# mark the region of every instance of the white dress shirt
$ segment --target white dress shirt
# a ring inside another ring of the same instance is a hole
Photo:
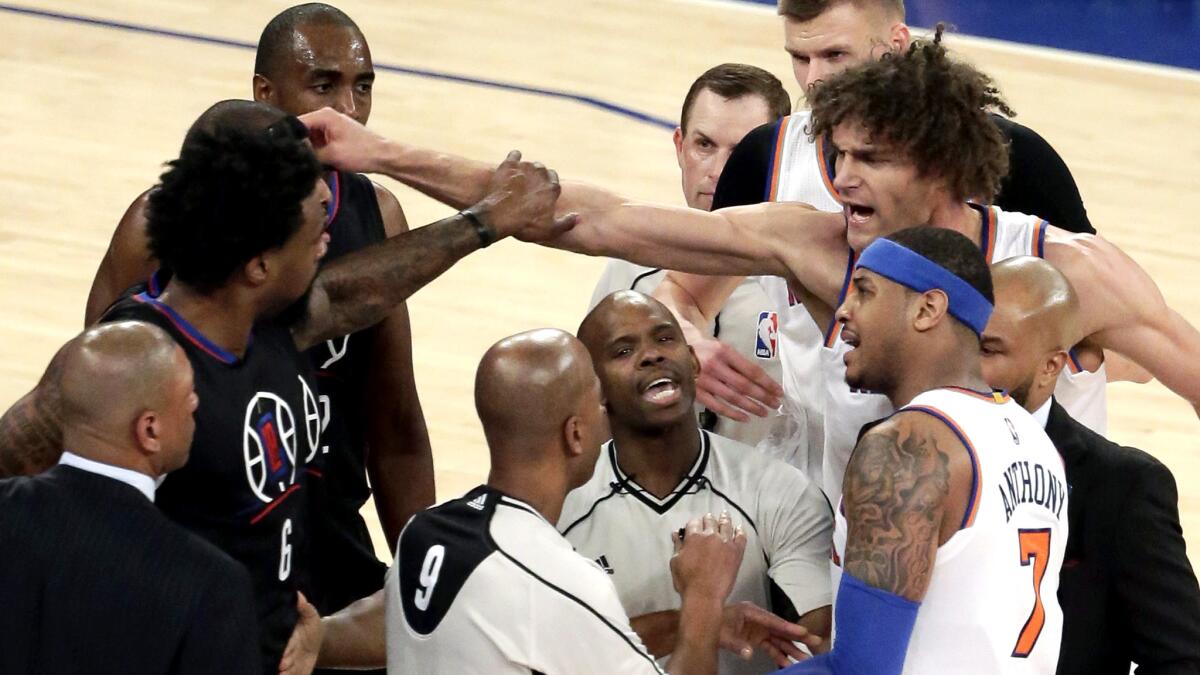
[[[1053,398],[1048,398],[1044,404],[1037,410],[1031,413],[1034,418],[1041,426],[1044,429],[1047,425]]]
[[[154,501],[156,486],[156,482],[153,477],[139,472],[124,468],[98,462],[79,456],[68,451],[64,451],[59,462],[87,472],[108,477],[130,485],[146,496],[150,501]]]

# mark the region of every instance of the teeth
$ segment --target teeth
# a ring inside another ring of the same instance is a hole
[[[647,388],[652,388],[661,384],[672,384],[671,379],[665,378],[660,378],[650,383]]]

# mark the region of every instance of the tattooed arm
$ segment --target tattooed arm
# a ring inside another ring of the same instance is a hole
[[[0,478],[40,473],[54,465],[60,457],[62,450],[60,376],[68,343],[55,354],[38,384],[0,417]]]
[[[489,241],[513,235],[529,241],[556,236],[574,224],[574,215],[554,218],[554,206],[560,191],[557,175],[540,165],[520,161],[520,153],[513,151],[494,173],[487,195],[468,210],[487,232],[481,236],[472,220],[462,213],[399,235],[342,257],[322,269],[314,283],[305,315],[292,331],[301,350],[327,339],[347,334],[378,323],[396,306],[468,254],[482,247],[485,235]],[[387,152],[385,147],[375,147],[374,152]]]
[[[845,475],[842,503],[848,527],[843,563],[845,572],[873,587],[919,602],[928,588],[938,546],[952,535],[963,517],[971,474],[966,450],[943,423],[921,412],[903,412],[867,432],[856,446]]]

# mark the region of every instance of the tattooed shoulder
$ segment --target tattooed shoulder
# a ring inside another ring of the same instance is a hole
[[[901,413],[867,432],[859,441],[848,465],[844,483],[843,506],[848,528],[844,565],[845,571],[873,586],[913,600],[923,597],[931,576],[951,482],[950,456],[936,421],[918,413]]]

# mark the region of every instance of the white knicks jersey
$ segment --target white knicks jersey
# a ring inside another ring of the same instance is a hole
[[[840,498],[844,471],[862,426],[890,414],[894,410],[885,396],[851,390],[845,382],[844,354],[850,349],[840,338],[841,325],[833,321],[826,331],[824,344],[819,352],[825,396],[825,428],[823,473],[825,490],[833,504]],[[1047,223],[1038,217],[1019,213],[1005,212],[993,206],[987,207],[971,205],[982,212],[981,248],[990,264],[1018,256],[1044,257],[1044,242]],[[1060,375],[1055,394],[1071,416],[1104,427],[1101,421],[1107,418],[1105,402],[1105,380],[1103,369],[1094,373],[1084,371],[1072,373],[1068,367]],[[843,298],[848,289],[857,255],[852,253],[841,293]]]
[[[568,495],[558,526],[580,554],[595,561],[610,574],[625,612],[631,617],[680,608],[680,598],[674,589],[669,565],[673,552],[671,534],[695,518],[725,511],[745,530],[748,542],[729,602],[747,601],[771,610],[772,583],[779,589],[799,615],[830,604],[829,550],[832,533],[832,511],[819,489],[798,470],[733,441],[701,431],[701,449],[696,461],[677,487],[665,498],[660,500],[637,484],[636,477],[624,474],[618,463],[619,451],[611,441],[604,446],[591,480]],[[770,660],[761,654],[748,663],[724,651],[720,656],[721,674],[756,675],[777,669]],[[776,612],[786,613],[786,604],[773,607]]]
[[[981,394],[956,387],[923,392],[901,410],[931,415],[950,427],[970,453],[974,464],[973,491],[961,529],[938,548],[929,586],[921,603],[907,653],[903,672],[907,675],[939,675],[949,673],[980,675],[1053,675],[1057,668],[1063,620],[1057,594],[1068,534],[1067,515],[1068,491],[1063,462],[1039,423],[1008,396]],[[835,590],[846,545],[847,522],[839,507],[834,534]]]
[[[822,486],[822,462],[824,438],[823,393],[820,378],[816,376],[820,371],[821,330],[789,288],[784,278],[756,277],[766,293],[779,309],[779,355],[781,362],[784,399],[781,409],[783,419],[758,446],[759,450],[799,468],[811,479]],[[806,130],[812,114],[808,111],[802,111],[782,119],[777,133],[766,192],[767,201],[806,203],[821,211],[840,212],[842,208],[832,184],[831,169],[824,157],[823,141],[810,139]]]
[[[417,514],[401,533],[395,562],[385,582],[386,631],[389,673],[459,675],[465,673],[563,675],[629,673],[659,674],[663,673],[630,627],[610,578],[593,563],[575,553],[568,542],[532,507],[483,485],[464,496]]]
[[[735,289],[720,312],[715,322],[706,327],[707,332],[734,348],[744,357],[762,368],[770,376],[778,382],[782,373],[779,338],[780,316],[777,305],[752,278],[748,278]],[[637,265],[623,260],[609,260],[592,296],[588,310],[592,309],[606,296],[618,290],[634,290],[650,295],[666,275],[664,270]],[[719,416],[714,432],[753,446],[774,431],[781,421],[779,412],[773,412],[766,417],[751,416],[748,422],[740,422]]]

